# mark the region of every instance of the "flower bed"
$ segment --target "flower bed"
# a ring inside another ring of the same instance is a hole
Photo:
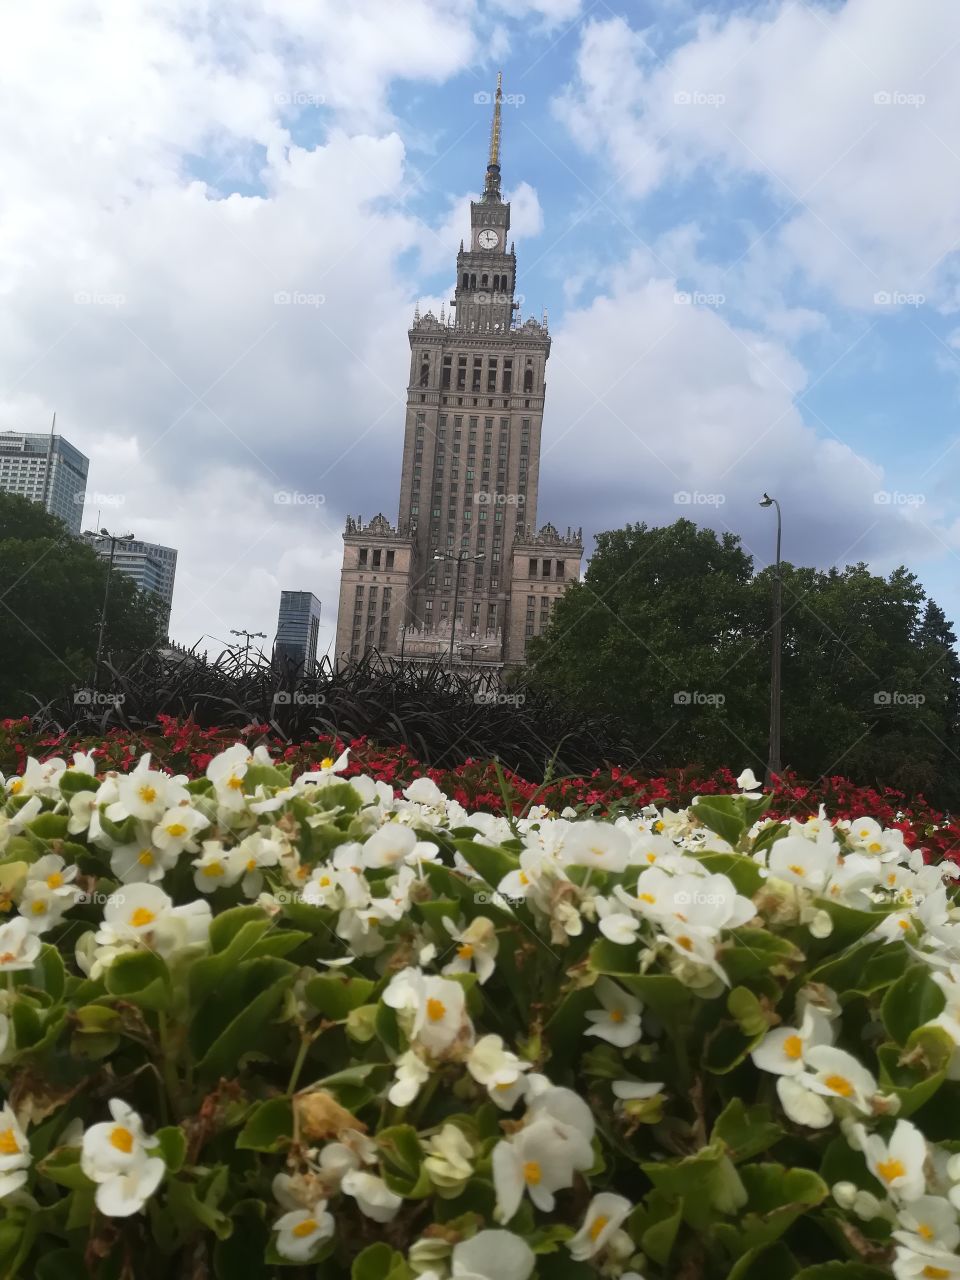
[[[907,1280],[960,1278],[960,935],[951,862],[934,865],[875,817],[772,820],[769,796],[707,794],[685,810],[648,806],[612,820],[529,808],[524,817],[469,810],[424,777],[396,789],[331,757],[302,773],[240,743],[212,756],[198,775],[172,776],[144,755],[131,770],[103,772],[102,756],[29,762],[4,784],[0,824],[0,969],[6,971],[0,1005],[0,1274],[12,1278],[308,1275],[342,1280],[554,1280],[771,1280]]]
[[[112,729],[103,739],[77,739],[54,736],[36,737],[27,720],[0,720],[0,770],[20,769],[30,753],[41,760],[82,750],[93,752],[100,768],[128,769],[146,750],[170,772],[203,773],[212,757],[238,739],[266,742],[274,758],[291,766],[295,777],[324,758],[351,749],[345,778],[364,774],[399,789],[425,775],[465,808],[501,814],[507,804],[518,816],[535,803],[557,812],[568,806],[586,808],[600,816],[649,804],[675,809],[687,807],[694,796],[728,794],[736,789],[736,778],[728,768],[706,774],[695,768],[674,768],[659,776],[617,767],[603,767],[586,776],[555,778],[545,783],[529,781],[488,761],[468,760],[451,769],[427,769],[405,747],[380,747],[363,738],[346,742],[324,738],[290,745],[278,741],[268,725],[249,725],[242,734],[225,728],[203,729],[192,722],[161,716],[159,732],[144,734]],[[862,786],[835,774],[808,784],[788,771],[774,783],[772,815],[788,818],[815,815],[823,805],[834,818],[851,819],[868,812],[884,825],[901,831],[909,847],[922,846],[932,859],[960,859],[960,825],[917,795],[908,796],[895,788]]]

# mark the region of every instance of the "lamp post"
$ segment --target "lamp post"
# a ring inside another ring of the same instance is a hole
[[[230,629],[232,635],[240,636],[245,638],[244,653],[244,667],[246,666],[251,638],[266,638],[266,633],[254,632],[250,632],[246,630]]]
[[[134,534],[118,535],[110,534],[106,528],[102,528],[98,531],[92,530],[85,531],[86,536],[94,538],[97,542],[110,541],[110,553],[99,622],[94,675],[94,691],[98,690],[100,669],[111,580],[115,555],[115,549],[118,542],[128,542],[134,540]]]
[[[471,554],[462,550],[454,556],[447,553],[435,553],[434,560],[449,561],[456,561],[454,593],[449,652],[449,668],[452,672],[457,610],[459,600],[460,571],[463,564],[471,561],[476,562],[484,560],[484,554]]]
[[[777,529],[773,608],[771,664],[770,719],[766,783],[771,786],[774,776],[782,773],[781,756],[781,676],[782,642],[781,636],[782,606],[781,538],[782,526],[780,503],[765,492],[759,505],[766,507],[775,506],[777,514]]]

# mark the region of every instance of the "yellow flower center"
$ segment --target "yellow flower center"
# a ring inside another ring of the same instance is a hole
[[[898,922],[900,929],[905,931],[910,929],[910,922],[904,918],[900,918]]]
[[[21,1149],[15,1135],[12,1126],[0,1131],[0,1155],[7,1156],[19,1154]]]
[[[794,1034],[787,1037],[783,1046],[784,1052],[787,1057],[793,1060],[797,1060],[802,1057],[803,1045],[803,1041],[799,1035]]]
[[[64,882],[61,873],[55,872],[47,877],[46,882],[48,888],[54,890],[62,886]]]
[[[441,1000],[434,998],[429,998],[426,1005],[428,1018],[434,1022],[441,1021],[447,1012],[444,1004]]]
[[[850,1097],[854,1092],[853,1086],[849,1080],[842,1076],[834,1074],[826,1077],[824,1081],[825,1086],[833,1092],[844,1097]]]
[[[653,864],[657,859],[657,854],[653,852],[648,852],[646,855],[646,860],[649,864]]]
[[[117,1149],[126,1154],[130,1154],[133,1148],[133,1135],[127,1128],[118,1125],[112,1129],[109,1139],[110,1143]]]
[[[154,864],[154,857],[152,851],[149,849],[142,849],[137,858],[137,862],[142,866],[149,867]]]
[[[525,872],[520,871],[519,876],[520,883],[525,886],[529,885],[530,881]]]
[[[877,1163],[877,1171],[883,1180],[888,1184],[898,1178],[903,1177],[906,1173],[905,1167],[901,1161],[895,1158],[891,1158]]]
[[[31,909],[34,915],[43,915],[47,908],[47,900],[35,899],[31,905]]]
[[[524,1180],[527,1185],[538,1185],[542,1178],[542,1170],[538,1161],[529,1161],[524,1164],[523,1169]]]
[[[948,1270],[929,1264],[925,1265],[921,1274],[927,1280],[949,1280],[951,1274]]]
[[[330,877],[325,875],[320,878],[319,883],[321,887],[328,887],[331,883]]]
[[[604,1215],[598,1215],[590,1227],[588,1233],[590,1240],[595,1243],[609,1222],[609,1217]]]
[[[227,787],[233,790],[242,790],[243,784],[243,779],[235,774],[232,774],[228,780]]]
[[[933,1239],[935,1234],[934,1230],[927,1223],[919,1223],[917,1227],[917,1232],[924,1240],[928,1241]]]
[[[9,964],[16,961],[18,957],[14,952],[8,951],[0,954],[0,964]]]
[[[686,935],[681,935],[676,938],[676,943],[685,950],[689,951],[693,951],[693,943],[690,937]]]
[[[144,785],[139,788],[138,793],[143,802],[149,804],[153,803],[157,797],[157,792],[151,785]]]
[[[247,860],[246,867],[247,871],[251,872],[257,869],[257,863],[255,858],[252,857]]]
[[[175,822],[168,825],[166,829],[168,835],[174,838],[180,838],[187,833],[187,827],[183,824],[179,822]]]
[[[896,882],[896,873],[890,873],[887,877],[887,884],[891,887],[895,886]]]
[[[867,850],[872,853],[878,853],[882,851],[882,844],[877,841],[873,841],[867,846]]]
[[[312,1234],[318,1228],[318,1223],[314,1218],[310,1217],[297,1224],[292,1230],[292,1234],[298,1238],[303,1238]]]
[[[134,910],[130,917],[129,923],[134,927],[140,928],[152,923],[156,917],[154,913],[145,907],[139,907]]]
[[[457,948],[457,955],[462,959],[471,959],[474,953],[474,949],[472,945],[468,944],[463,944]]]
[[[210,878],[218,877],[223,875],[225,870],[223,863],[218,860],[214,860],[203,867],[203,874]]]
[[[624,1018],[624,1014],[622,1010],[618,1009],[610,1010],[610,1019],[615,1023],[621,1023]]]
[[[653,825],[653,829],[658,833],[662,831],[664,825],[662,820],[657,820]]]
[[[10,790],[11,794],[16,795],[22,790],[24,784],[22,778],[15,778],[10,785]]]
[[[335,762],[332,757],[325,757],[321,762],[321,768],[332,768]]]
[[[638,899],[651,905],[655,905],[656,901],[655,895],[646,892],[638,894]]]
[[[791,864],[788,869],[794,874],[798,876],[803,876],[805,873],[805,869],[802,865],[796,864]]]

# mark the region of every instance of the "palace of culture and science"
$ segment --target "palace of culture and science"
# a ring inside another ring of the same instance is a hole
[[[337,662],[346,663],[375,648],[381,655],[421,661],[451,654],[453,662],[485,667],[523,664],[528,641],[546,627],[558,596],[580,575],[582,533],[536,525],[541,435],[550,340],[546,318],[521,320],[515,297],[517,263],[510,231],[510,204],[502,199],[500,163],[502,92],[498,82],[484,188],[480,201],[471,203],[470,245],[460,245],[452,315],[416,312],[409,334],[411,354],[397,526],[379,514],[367,523],[348,517],[345,534],[336,645]]]

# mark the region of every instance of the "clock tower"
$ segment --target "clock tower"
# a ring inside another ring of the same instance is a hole
[[[536,532],[541,428],[550,344],[546,318],[521,320],[516,294],[516,255],[510,237],[510,205],[502,197],[500,160],[503,95],[498,77],[482,196],[471,204],[470,245],[460,244],[451,314],[416,313],[409,334],[411,359],[406,408],[399,517],[395,528],[381,514],[365,525],[360,518],[347,520],[337,633],[337,662],[356,660],[369,650],[406,660],[430,660],[447,655],[457,665],[484,667],[523,663],[528,640],[546,627],[555,600],[579,575],[583,541],[579,532],[560,535],[552,524]]]

